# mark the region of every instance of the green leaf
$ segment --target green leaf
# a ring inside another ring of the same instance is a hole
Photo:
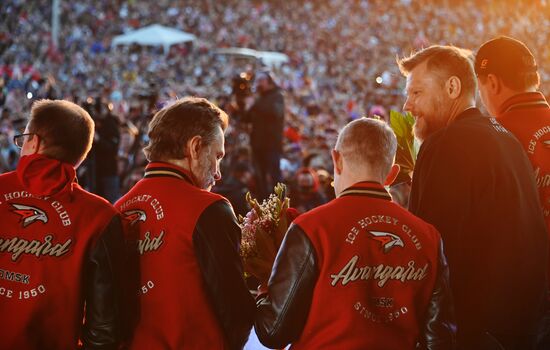
[[[409,112],[403,114],[397,111],[391,110],[390,113],[390,125],[396,136],[398,145],[396,155],[396,163],[400,165],[401,169],[401,172],[408,176],[413,171],[417,155],[417,149],[413,132],[414,118]]]

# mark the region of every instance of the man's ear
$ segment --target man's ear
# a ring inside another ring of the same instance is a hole
[[[198,160],[200,155],[200,152],[202,148],[202,137],[198,135],[195,136],[188,140],[187,144],[188,156],[189,156],[191,160]]]
[[[392,184],[395,180],[400,170],[400,166],[397,164],[393,164],[393,165],[390,170],[390,171],[386,177],[386,178],[383,185],[386,186],[388,186]]]
[[[40,153],[44,148],[43,142],[41,142],[40,136],[39,136],[36,134],[32,134],[30,138],[27,141],[28,144],[33,153]],[[42,145],[42,149],[41,147]]]
[[[447,81],[445,85],[445,90],[448,94],[449,98],[454,99],[458,98],[460,96],[462,87],[461,84],[461,79],[456,76],[451,76]]]
[[[38,154],[44,154],[46,148],[39,135],[38,135],[34,133],[25,133],[31,135],[27,136],[25,141],[24,142],[20,151],[21,156],[27,155]]]
[[[488,79],[486,83],[488,87],[490,92],[494,95],[495,95],[501,92],[502,88],[502,83],[501,81],[496,75],[492,74],[488,74],[486,79]]]
[[[334,149],[331,152],[332,159],[333,161],[334,173],[338,175],[340,175],[342,173],[343,167],[343,160],[342,156],[340,152]]]

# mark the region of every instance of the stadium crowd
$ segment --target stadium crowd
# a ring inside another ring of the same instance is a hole
[[[499,34],[510,35],[522,40],[531,48],[538,62],[550,62],[550,48],[545,40],[550,36],[550,5],[543,1],[522,1],[512,6],[506,1],[390,1],[245,1],[239,0],[215,1],[191,0],[180,2],[171,0],[143,1],[61,1],[61,22],[58,48],[51,41],[51,1],[6,0],[0,3],[0,13],[5,15],[0,27],[0,172],[15,169],[19,152],[10,139],[24,126],[32,101],[43,98],[64,98],[85,106],[96,120],[98,127],[93,153],[80,174],[88,188],[96,190],[99,185],[108,188],[114,200],[141,176],[144,159],[140,149],[147,141],[144,131],[152,112],[180,96],[191,95],[206,97],[231,112],[234,101],[231,79],[244,70],[255,71],[258,66],[215,54],[214,49],[224,47],[244,47],[285,53],[291,59],[287,64],[272,68],[279,84],[285,91],[285,134],[282,163],[283,177],[290,183],[301,181],[323,197],[330,196],[331,166],[328,150],[333,147],[338,130],[351,119],[374,114],[387,118],[390,109],[402,109],[404,81],[394,59],[431,44],[452,44],[473,49],[489,38]],[[227,133],[226,157],[223,172],[225,179],[218,189],[223,192],[242,193],[252,187],[248,127],[234,118]],[[161,48],[132,46],[114,48],[111,44],[113,36],[154,23],[174,27],[198,36],[192,44],[174,45],[167,54]],[[542,92],[550,92],[550,69],[540,66]],[[309,179],[304,179],[303,166],[317,170]],[[109,180],[100,185],[101,176]]]

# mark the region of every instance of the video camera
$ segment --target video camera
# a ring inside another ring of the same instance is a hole
[[[245,101],[246,97],[252,95],[252,86],[253,78],[252,74],[245,72],[241,72],[235,76],[232,80],[232,94],[235,96],[237,105],[240,110],[244,110],[245,106]]]

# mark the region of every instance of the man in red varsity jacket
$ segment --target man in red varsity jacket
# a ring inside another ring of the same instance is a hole
[[[40,100],[32,106],[30,121],[24,134],[15,136],[14,141],[21,149],[21,158],[16,171],[0,175],[0,315],[0,349],[76,349],[80,342],[84,349],[117,349],[120,339],[120,301],[118,283],[120,279],[124,245],[119,215],[107,201],[82,189],[76,181],[75,170],[91,148],[94,131],[93,119],[82,108],[68,101]]]
[[[221,196],[210,192],[211,188],[220,177],[219,163],[224,155],[224,132],[228,123],[228,116],[221,110],[203,98],[185,98],[159,111],[149,125],[149,144],[144,150],[149,162],[144,177],[115,205],[130,221],[130,226],[138,232],[137,248],[140,255],[141,277],[141,315],[131,343],[131,349],[243,349],[253,322],[254,303],[243,278],[243,270],[239,252],[241,233],[232,208],[227,200]]]
[[[515,39],[503,36],[490,40],[481,46],[476,56],[475,67],[480,95],[483,103],[491,115],[495,116],[499,122],[507,129],[512,132],[521,143],[532,163],[545,219],[548,230],[550,233],[550,106],[541,92],[537,91],[540,81],[535,58],[527,47],[521,42]]]
[[[393,164],[397,144],[395,136],[389,127],[381,121],[363,118],[350,123],[342,130],[332,154],[334,166],[336,199],[297,218],[289,229],[279,251],[269,280],[267,293],[259,297],[255,325],[256,331],[263,345],[280,348],[292,342],[292,349],[416,349],[452,349],[456,330],[452,318],[452,307],[448,278],[448,270],[440,236],[434,227],[417,218],[393,202],[383,185],[391,183],[400,168]]]
[[[489,112],[520,141],[533,167],[537,187],[548,233],[550,234],[550,106],[542,93],[538,90],[540,82],[536,61],[532,53],[522,42],[509,37],[501,36],[484,43],[479,49],[476,56],[475,67],[480,95],[483,103]],[[545,332],[546,336],[545,344],[541,344],[541,349],[550,349],[550,315],[549,313]],[[550,267],[547,273],[550,281]]]

